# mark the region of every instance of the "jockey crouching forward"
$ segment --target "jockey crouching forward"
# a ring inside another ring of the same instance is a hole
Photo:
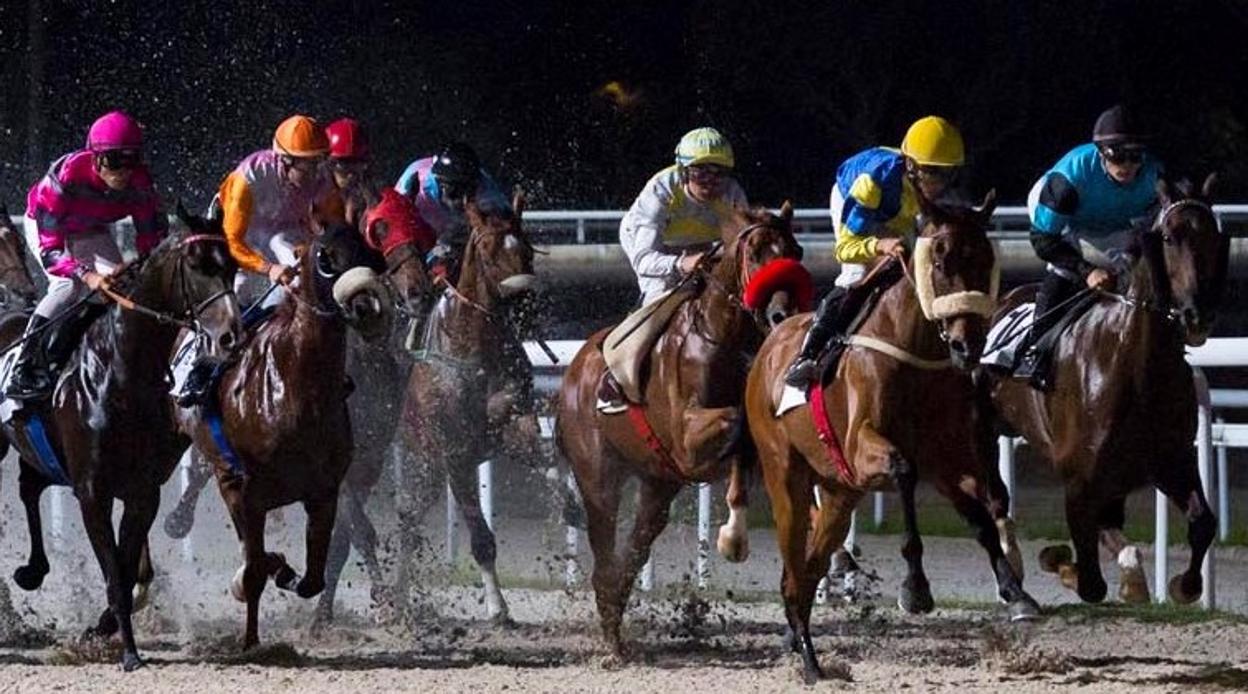
[[[834,337],[844,335],[872,292],[886,287],[900,278],[901,268],[871,275],[863,282],[864,265],[882,257],[903,260],[907,245],[915,234],[921,199],[934,202],[946,193],[955,182],[966,159],[962,135],[951,123],[937,116],[927,116],[910,125],[899,150],[886,147],[869,148],[845,161],[839,168],[830,198],[830,210],[836,237],[835,255],[843,267],[835,288],[821,301],[799,353],[785,375],[786,384],[805,389],[815,380],[818,362]]]
[[[47,293],[38,303],[27,327],[27,336],[5,395],[14,400],[37,400],[49,395],[55,382],[50,366],[63,366],[92,321],[106,310],[104,303],[91,301],[84,309],[68,316],[55,332],[48,324],[89,293],[108,286],[108,277],[122,265],[122,257],[108,225],[129,216],[135,226],[137,251],[142,257],[152,250],[167,232],[167,221],[147,168],[142,161],[142,133],[136,121],[126,114],[116,110],[97,119],[89,130],[86,148],[58,158],[27,196],[26,227],[37,234],[41,262],[50,282]]]
[[[311,117],[295,115],[282,122],[276,130],[272,147],[249,155],[222,182],[210,216],[220,212],[229,250],[243,271],[263,276],[271,283],[284,285],[293,281],[298,262],[295,250],[311,242],[311,218],[314,213],[321,220],[342,222],[344,213],[342,199],[323,162],[330,145],[324,131]],[[261,309],[274,308],[286,294],[282,287],[277,287],[262,302]],[[245,277],[241,272],[235,287],[240,288]],[[255,324],[256,312],[249,311],[250,324]]]
[[[732,147],[725,137],[714,128],[705,127],[690,131],[681,138],[675,150],[675,164],[663,169],[651,177],[622,220],[620,228],[620,243],[636,275],[644,311],[650,309],[642,320],[654,323],[652,329],[659,330],[685,298],[672,292],[697,266],[703,255],[721,236],[721,226],[731,218],[734,207],[746,208],[748,204],[744,191],[732,174],[735,163]],[[604,345],[607,367],[598,395],[597,410],[609,414],[626,411],[628,399],[641,401],[635,372],[648,346],[640,344],[627,349],[635,357],[629,357],[616,348],[635,332],[646,343],[644,329],[637,321],[627,319],[607,337]],[[621,363],[613,358],[618,352],[621,356]],[[630,335],[617,335],[622,330]]]
[[[465,143],[453,142],[442,147],[436,155],[413,161],[402,173],[394,189],[412,201],[423,225],[436,233],[436,242],[426,255],[426,265],[432,282],[454,286],[458,281],[461,262],[472,232],[464,209],[471,202],[483,216],[511,216],[514,212],[510,202],[500,186],[483,168],[475,151]],[[503,382],[490,388],[492,400],[501,396],[509,403],[507,416],[533,414],[532,367],[516,330],[504,331],[503,358]],[[419,312],[422,323],[432,309],[433,295],[429,306]],[[422,335],[421,324],[412,327],[412,335]],[[409,339],[409,347],[416,347]]]
[[[1014,375],[1030,379],[1032,386],[1044,391],[1050,388],[1052,340],[1037,341],[1061,320],[1071,299],[1083,288],[1113,290],[1134,262],[1127,250],[1141,227],[1147,224],[1156,201],[1156,185],[1163,165],[1146,150],[1146,136],[1127,110],[1118,105],[1099,115],[1093,130],[1093,142],[1074,147],[1035,183],[1027,200],[1032,226],[1030,240],[1037,255],[1049,265],[1036,297],[1035,320],[1026,340],[1027,346]],[[1096,249],[1095,264],[1083,254],[1085,244]]]

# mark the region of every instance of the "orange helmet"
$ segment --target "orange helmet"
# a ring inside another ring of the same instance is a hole
[[[296,157],[315,157],[325,155],[330,147],[325,131],[312,118],[302,115],[294,115],[283,121],[276,130],[272,147],[280,154]]]

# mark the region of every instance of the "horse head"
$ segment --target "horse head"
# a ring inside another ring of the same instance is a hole
[[[470,201],[465,210],[471,231],[464,256],[458,289],[464,295],[490,311],[500,309],[508,315],[523,336],[532,327],[540,285],[534,271],[534,248],[522,227],[521,218],[525,203],[524,194],[518,192],[513,199],[513,211],[509,214],[484,214]]]
[[[237,347],[243,334],[238,303],[232,287],[238,267],[228,250],[220,219],[206,219],[188,212],[179,200],[176,207],[176,215],[188,229],[185,234],[172,234],[159,245],[142,265],[139,280],[141,291],[147,288],[144,299],[151,307],[190,319],[208,354],[215,357],[225,357]]]
[[[1217,174],[1209,174],[1199,192],[1191,182],[1185,180],[1173,185],[1163,180],[1157,182],[1158,199],[1161,206],[1154,224],[1143,236],[1144,252],[1153,272],[1156,293],[1181,323],[1187,345],[1198,346],[1204,343],[1210,334],[1221,302],[1226,281],[1230,242],[1229,237],[1221,232],[1209,202]]]
[[[786,201],[776,215],[760,207],[752,210],[736,209],[732,219],[721,228],[722,258],[711,275],[714,280],[740,296],[741,305],[752,314],[765,333],[790,316],[810,309],[813,298],[813,284],[810,274],[801,263],[803,249],[794,237],[791,226],[793,211],[791,204]]]
[[[938,323],[941,336],[948,346],[951,360],[958,369],[971,369],[977,365],[985,344],[988,322],[995,308],[999,285],[999,269],[992,244],[985,233],[997,201],[994,191],[990,191],[979,207],[951,207],[923,202],[920,229],[911,261],[911,273],[922,312],[927,319]]]
[[[389,334],[393,317],[394,300],[390,291],[379,275],[386,271],[386,261],[380,252],[368,246],[355,227],[344,224],[330,224],[315,238],[304,262],[304,273],[308,287],[300,289],[311,293],[319,312],[323,315],[338,314],[351,327],[367,340],[373,341]]]
[[[416,235],[415,219],[401,217],[408,212],[402,206],[388,203],[384,198],[363,213],[359,222],[361,233],[369,246],[382,252],[387,265],[383,276],[393,295],[400,312],[410,317],[420,314],[424,307],[424,299],[434,290],[425,267],[419,239]]]
[[[26,243],[20,230],[13,224],[8,212],[7,206],[0,205],[0,308],[15,307],[19,308],[33,304],[38,298],[39,290],[28,269],[26,261]]]

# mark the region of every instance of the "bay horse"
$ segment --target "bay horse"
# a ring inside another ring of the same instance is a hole
[[[458,282],[442,294],[425,323],[423,348],[416,353],[408,379],[402,417],[402,438],[417,461],[409,469],[414,477],[400,484],[399,515],[399,558],[394,586],[395,597],[407,603],[418,546],[420,520],[437,499],[447,480],[470,533],[472,557],[480,568],[488,615],[496,624],[510,624],[510,613],[497,579],[495,536],[481,510],[476,471],[478,464],[502,448],[510,419],[498,402],[513,395],[497,393],[495,387],[515,360],[526,357],[511,353],[508,345],[517,345],[531,317],[526,314],[539,288],[533,268],[534,249],[520,222],[525,198],[516,194],[511,215],[482,215],[472,202],[465,209],[470,231]]]
[[[799,309],[801,292],[785,288],[748,305],[743,299],[752,276],[772,262],[787,260],[800,271],[801,249],[791,232],[791,207],[786,203],[779,216],[760,211],[739,210],[721,227],[721,252],[695,272],[701,290],[678,309],[642,364],[644,405],[632,406],[648,423],[651,432],[644,437],[633,423],[637,414],[607,415],[596,410],[597,390],[606,366],[601,347],[611,328],[602,329],[588,338],[567,369],[560,388],[555,433],[556,447],[571,465],[587,516],[589,540],[594,557],[592,580],[603,636],[613,658],[626,657],[620,633],[624,610],[638,572],[647,561],[652,544],[668,523],[671,502],[684,485],[721,479],[731,470],[720,454],[740,407],[744,374],[766,331]],[[618,512],[624,485],[632,476],[639,479],[638,505],[630,537],[622,555],[616,552]],[[744,477],[733,476],[730,494],[744,495],[748,486]]]
[[[1064,483],[1066,517],[1074,549],[1074,565],[1068,546],[1049,547],[1041,555],[1041,567],[1055,572],[1087,602],[1101,602],[1108,591],[1099,565],[1098,540],[1117,557],[1123,568],[1119,594],[1126,601],[1147,601],[1149,596],[1137,549],[1128,545],[1123,533],[1125,496],[1141,487],[1155,486],[1186,514],[1191,555],[1187,570],[1170,581],[1168,593],[1178,603],[1194,602],[1202,593],[1201,565],[1215,533],[1215,518],[1203,493],[1193,444],[1197,423],[1197,404],[1191,369],[1184,359],[1184,347],[1202,345],[1214,324],[1226,280],[1229,238],[1221,232],[1208,201],[1215,178],[1212,174],[1199,192],[1187,181],[1174,186],[1162,181],[1157,184],[1159,208],[1151,226],[1137,237],[1136,260],[1125,295],[1104,295],[1062,335],[1054,350],[1054,389],[1046,394],[985,367],[980,378],[1003,425],[1021,434],[1056,470]],[[1030,297],[1035,287],[1020,287],[1005,298],[998,318]]]
[[[25,310],[33,306],[39,298],[41,291],[30,271],[30,267],[27,262],[27,251],[25,239],[21,231],[13,224],[6,205],[0,205],[0,312]]]
[[[237,267],[226,249],[224,236],[201,227],[179,210],[192,231],[169,235],[143,263],[117,273],[132,278],[133,293],[127,298],[112,290],[115,303],[89,328],[48,403],[34,405],[35,413],[18,413],[2,426],[6,439],[0,443],[0,456],[13,444],[21,460],[19,484],[32,544],[28,562],[16,570],[13,580],[26,591],[39,588],[50,569],[43,541],[39,499],[45,487],[55,484],[71,486],[78,501],[88,538],[107,583],[108,605],[93,632],[104,636],[120,630],[123,643],[122,665],[128,672],[143,665],[136,648],[131,619],[135,582],[150,583],[151,569],[147,549],[147,534],[158,510],[161,484],[170,477],[188,440],[178,435],[167,398],[167,356],[182,326],[194,328],[209,354],[221,357],[236,345],[242,332],[232,280]],[[13,322],[0,323],[0,341],[11,343],[21,337],[21,327]],[[20,424],[37,416],[46,437],[35,436]],[[112,517],[114,499],[125,504],[119,529],[115,535]],[[37,453],[46,441],[50,456]]]
[[[243,649],[258,645],[258,604],[268,578],[273,576],[277,585],[307,599],[317,595],[324,587],[327,552],[337,509],[339,488],[351,460],[352,435],[347,406],[348,387],[345,370],[348,326],[372,339],[389,332],[391,297],[375,276],[386,267],[380,254],[366,247],[356,229],[336,225],[318,234],[300,260],[299,285],[291,289],[272,318],[253,334],[215,389],[216,405],[182,411],[181,423],[194,442],[194,453],[210,462],[243,550],[244,562],[230,583],[231,595],[247,604]],[[281,554],[265,551],[264,532],[267,511],[295,502],[301,502],[307,514],[306,545],[307,574],[300,579]],[[214,422],[209,410],[219,408],[219,418]]]
[[[904,278],[882,292],[877,305],[850,339],[832,382],[819,386],[831,432],[820,434],[810,404],[801,404],[777,417],[785,372],[798,350],[811,318],[805,315],[788,320],[768,335],[749,373],[744,398],[749,438],[737,465],[749,465],[757,455],[771,503],[783,566],[781,588],[788,627],[786,643],[803,658],[803,677],[810,683],[822,677],[810,636],[809,619],[817,586],[828,570],[832,554],[844,542],[853,510],[865,493],[895,484],[901,494],[905,524],[902,553],[909,567],[899,601],[906,611],[929,611],[933,600],[922,566],[922,543],[918,533],[914,491],[922,472],[976,530],[976,538],[987,551],[1000,595],[1014,619],[1035,616],[1039,607],[1023,590],[1003,550],[997,527],[986,505],[992,458],[979,445],[974,386],[969,374],[982,353],[997,283],[994,252],[985,232],[996,198],[990,192],[980,208],[950,208],[924,203],[914,255],[904,266]]]

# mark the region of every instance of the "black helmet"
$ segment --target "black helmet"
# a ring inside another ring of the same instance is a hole
[[[449,197],[459,197],[475,191],[480,181],[480,161],[473,149],[462,142],[454,142],[444,146],[436,156],[430,171],[441,187]]]
[[[1131,144],[1142,144],[1149,139],[1146,133],[1132,112],[1120,104],[1102,112],[1096,121],[1093,131],[1093,142],[1101,146]]]

